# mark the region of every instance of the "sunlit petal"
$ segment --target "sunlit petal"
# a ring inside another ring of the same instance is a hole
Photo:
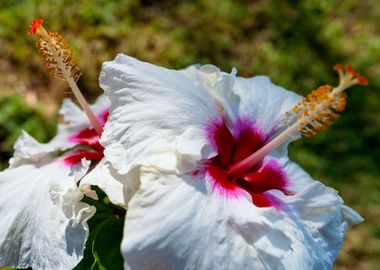
[[[9,265],[21,268],[31,267],[35,269],[71,269],[82,259],[85,242],[88,234],[88,227],[86,221],[95,213],[95,208],[84,203],[80,202],[83,196],[76,184],[77,180],[85,173],[88,166],[68,167],[62,162],[57,161],[39,167],[32,165],[24,165],[6,170],[0,173],[0,265]]]
[[[81,189],[85,189],[89,186],[94,185],[98,186],[102,191],[106,193],[112,203],[120,206],[126,208],[129,201],[138,188],[140,183],[135,181],[139,179],[136,175],[139,173],[139,167],[125,175],[119,175],[113,167],[104,158],[88,174],[81,179],[80,185]]]
[[[122,246],[122,252],[125,259],[126,269],[274,269],[331,269],[331,265],[341,244],[341,238],[347,226],[341,215],[342,201],[334,191],[317,182],[308,183],[296,196],[285,196],[287,204],[283,209],[255,207],[247,196],[229,197],[219,196],[204,176],[178,176],[171,174],[164,174],[151,170],[142,173],[142,183],[140,189],[130,203],[127,215]]]

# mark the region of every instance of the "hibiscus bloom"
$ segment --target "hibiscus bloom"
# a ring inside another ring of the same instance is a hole
[[[105,148],[105,157],[120,175],[130,174],[129,181],[141,186],[129,203],[125,224],[122,251],[125,261],[125,269],[163,269],[330,269],[342,245],[343,237],[348,226],[363,221],[358,214],[343,204],[336,191],[311,178],[301,167],[288,159],[287,145],[302,133],[311,135],[335,116],[334,110],[339,111],[344,105],[344,96],[341,92],[351,83],[365,82],[363,78],[357,78],[356,74],[347,74],[337,67],[345,83],[333,89],[327,86],[317,90],[306,99],[273,84],[267,77],[261,76],[246,79],[236,76],[236,69],[228,74],[211,65],[177,71],[155,66],[124,55],[118,55],[115,61],[104,63],[99,82],[111,101],[110,115],[100,142]]]
[[[76,183],[87,173],[91,162],[99,162],[103,156],[103,147],[98,143],[99,136],[92,127],[85,114],[71,100],[65,100],[60,112],[64,119],[63,123],[59,125],[57,135],[49,142],[45,144],[38,142],[24,131],[15,145],[15,153],[10,162],[10,167],[0,173],[0,266],[8,265],[19,268],[48,269],[72,269],[82,258],[85,244],[88,234],[87,220],[95,214],[95,207],[82,202],[83,193]],[[109,103],[106,97],[102,95],[92,107],[100,123],[104,124],[107,118]]]

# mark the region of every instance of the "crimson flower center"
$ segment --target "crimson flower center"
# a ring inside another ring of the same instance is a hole
[[[92,128],[88,128],[81,130],[69,137],[69,141],[75,144],[77,148],[64,158],[64,161],[67,165],[71,166],[80,162],[84,158],[90,161],[100,161],[104,156],[104,150],[103,146],[99,142],[99,134]],[[97,117],[100,123],[104,125],[108,118],[109,114],[107,109],[100,113]]]
[[[232,194],[238,190],[243,190],[249,193],[252,199],[253,204],[259,207],[277,206],[277,199],[267,191],[274,190],[278,190],[288,195],[286,175],[282,167],[274,158],[266,157],[260,162],[256,164],[240,175],[231,177],[227,173],[229,167],[237,163],[261,148],[268,140],[270,134],[265,135],[253,124],[249,121],[240,119],[234,127],[230,128],[222,121],[218,121],[212,122],[209,126],[207,134],[210,142],[214,149],[219,154],[207,161],[207,173],[213,181],[215,187],[223,191],[222,194]]]

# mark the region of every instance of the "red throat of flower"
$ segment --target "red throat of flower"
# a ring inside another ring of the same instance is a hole
[[[268,136],[266,136],[252,123],[246,119],[242,119],[232,128],[235,132],[232,132],[223,121],[217,121],[210,123],[208,130],[208,137],[214,149],[218,152],[217,156],[207,161],[206,168],[206,173],[212,184],[214,189],[221,195],[225,197],[231,197],[240,196],[243,190],[251,196],[253,204],[259,207],[280,206],[278,200],[268,193],[269,190],[279,190],[285,194],[289,194],[286,176],[282,168],[275,159],[269,158],[264,161],[250,167],[249,170],[238,175],[228,175],[228,168],[233,164],[239,162],[262,147],[266,143]]]
[[[65,164],[70,167],[81,162],[82,159],[84,158],[89,161],[99,162],[104,156],[104,148],[99,142],[100,137],[93,128],[86,128],[81,130],[69,137],[69,141],[75,145],[76,145],[76,149],[66,156],[65,155],[64,162]],[[107,120],[109,115],[108,108],[101,112],[97,116],[100,123],[105,124]]]

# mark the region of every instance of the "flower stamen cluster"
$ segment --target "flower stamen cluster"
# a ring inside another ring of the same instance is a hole
[[[320,131],[324,130],[328,126],[333,124],[330,119],[335,119],[340,116],[336,113],[343,111],[346,105],[346,94],[342,92],[332,95],[330,91],[334,88],[329,85],[325,85],[314,90],[306,97],[301,100],[292,110],[295,116],[298,120],[301,125],[299,129],[300,132],[307,137],[314,136]]]
[[[258,162],[262,160],[265,156],[288,140],[290,138],[294,138],[299,132],[303,135],[310,136],[316,135],[318,131],[324,130],[326,126],[333,124],[331,120],[340,116],[336,113],[343,111],[346,105],[346,95],[344,91],[350,87],[357,84],[365,85],[369,83],[365,77],[359,76],[358,72],[348,65],[344,67],[338,63],[334,68],[339,73],[339,82],[338,86],[334,88],[329,85],[322,86],[312,92],[293,107],[292,111],[285,114],[287,118],[283,123],[287,125],[292,122],[285,130],[276,136],[260,149],[243,160],[231,166],[228,171],[228,175],[233,176],[242,174]]]
[[[34,21],[30,25],[30,29],[28,32],[29,35],[36,34],[40,37],[37,42],[37,47],[39,50],[43,61],[50,74],[53,78],[64,80],[68,83],[79,103],[89,119],[95,130],[98,134],[102,134],[102,126],[89,106],[76,83],[80,76],[81,75],[80,70],[73,56],[73,52],[69,45],[60,34],[46,31],[42,25],[43,20],[39,19]]]
[[[330,120],[340,117],[337,113],[341,112],[345,109],[347,102],[347,96],[344,91],[353,85],[360,84],[364,85],[368,84],[368,80],[364,77],[360,77],[358,72],[354,70],[351,66],[347,65],[344,67],[338,64],[333,68],[338,71],[339,77],[339,85],[334,88],[329,85],[322,86],[313,91],[306,97],[301,100],[298,104],[294,106],[292,110],[297,119],[297,121],[300,126],[298,130],[303,135],[307,137],[313,136],[334,123]]]
[[[57,79],[66,80],[65,75],[67,75],[60,67],[62,65],[66,66],[64,69],[68,74],[68,77],[73,78],[75,82],[77,81],[82,74],[73,56],[72,50],[66,40],[58,33],[49,33],[50,40],[48,41],[42,38],[37,41],[37,46],[40,52],[43,61],[51,76]],[[59,59],[63,62],[59,66]],[[56,58],[54,51],[58,54]],[[55,50],[53,51],[51,47]]]

